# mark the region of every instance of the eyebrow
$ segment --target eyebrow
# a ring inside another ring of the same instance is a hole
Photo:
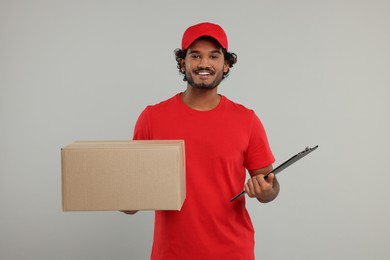
[[[209,52],[213,54],[214,53],[222,54],[223,52],[220,50],[212,50],[214,51]],[[189,49],[191,50],[187,53],[190,54],[195,53],[199,53],[201,52],[197,50],[193,50]]]

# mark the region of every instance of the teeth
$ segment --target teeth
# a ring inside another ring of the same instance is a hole
[[[210,75],[210,73],[206,72],[200,72],[197,74],[204,75]]]

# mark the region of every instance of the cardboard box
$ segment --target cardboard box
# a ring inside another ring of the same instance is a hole
[[[62,170],[62,202],[64,211],[148,210],[180,210],[186,197],[185,164],[185,157],[184,140],[176,141],[79,141],[61,148]]]

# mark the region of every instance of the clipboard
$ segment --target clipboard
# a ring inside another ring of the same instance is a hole
[[[301,152],[300,152],[293,156],[289,159],[284,162],[280,165],[264,176],[265,180],[267,178],[269,174],[274,173],[275,175],[288,167],[294,163],[307,155],[318,148],[318,145],[315,145],[317,146],[311,148],[307,147],[306,148],[306,149]],[[235,196],[229,201],[232,202],[238,198],[245,194],[245,190]]]

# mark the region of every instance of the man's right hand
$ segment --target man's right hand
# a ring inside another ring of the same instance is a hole
[[[127,211],[120,211],[122,212],[129,215],[132,215],[138,212],[138,210],[129,210]]]

